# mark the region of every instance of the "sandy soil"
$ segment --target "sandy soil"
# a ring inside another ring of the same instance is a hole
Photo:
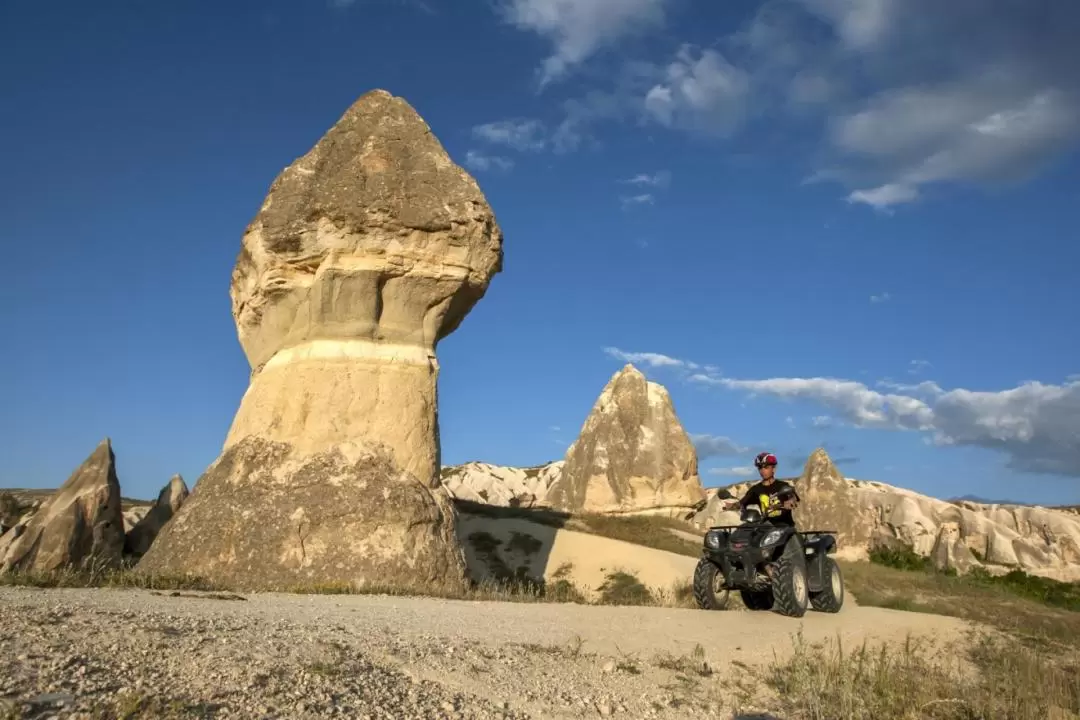
[[[499,543],[496,551],[502,564],[512,571],[524,565],[530,577],[567,580],[593,600],[610,573],[622,571],[633,575],[648,588],[665,593],[691,581],[697,559],[601,536],[570,530],[558,529],[521,519],[488,517],[462,514],[459,518],[458,535],[465,550],[470,573],[477,582],[493,575],[490,561],[479,549],[485,546],[473,539],[475,533],[485,534]]]
[[[205,594],[123,590],[47,590],[0,587],[0,714],[29,717],[118,717],[118,709],[147,707],[145,717],[285,718],[569,718],[615,716],[631,718],[720,718],[768,709],[759,670],[747,669],[790,653],[797,631],[809,642],[842,639],[849,646],[866,638],[901,641],[910,633],[944,643],[963,637],[966,625],[952,618],[852,606],[835,615],[811,614],[797,621],[766,613],[623,607],[475,602],[369,596],[248,595],[227,599]]]

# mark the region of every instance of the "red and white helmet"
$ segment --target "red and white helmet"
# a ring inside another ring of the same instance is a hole
[[[767,452],[762,452],[757,455],[754,462],[755,467],[759,469],[765,466],[775,466],[778,464],[776,456],[774,454]]]

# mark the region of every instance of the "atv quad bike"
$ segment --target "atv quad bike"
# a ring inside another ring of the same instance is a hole
[[[739,526],[712,526],[705,536],[702,556],[695,570],[693,588],[696,602],[701,609],[721,610],[726,608],[732,590],[738,590],[746,607],[751,610],[774,610],[785,616],[802,617],[810,607],[818,611],[836,613],[841,609],[844,597],[844,584],[839,566],[829,554],[836,550],[836,532],[821,530],[801,532],[790,526],[778,525],[765,521],[759,508],[750,507],[742,509]],[[729,491],[721,490],[720,498],[733,499]]]

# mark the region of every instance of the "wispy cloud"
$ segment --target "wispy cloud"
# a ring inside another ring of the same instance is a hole
[[[700,367],[698,364],[659,353],[647,352],[629,352],[611,346],[603,348],[604,353],[622,362],[645,365],[656,368],[663,367],[673,368],[696,369]]]
[[[655,197],[650,193],[643,193],[631,196],[620,196],[619,200],[624,210],[637,206],[646,205],[651,205],[655,204]]]
[[[505,171],[511,169],[514,164],[512,160],[501,156],[493,155],[487,155],[475,150],[470,150],[466,152],[465,165],[471,169],[479,171],[500,170]]]
[[[753,396],[768,395],[784,399],[798,399],[814,401],[830,409],[855,427],[925,432],[929,443],[941,446],[973,446],[999,451],[1007,456],[1009,467],[1024,471],[1080,477],[1080,432],[1080,381],[1074,380],[1061,385],[1027,382],[1012,389],[993,392],[962,389],[944,390],[935,383],[926,382],[913,386],[892,385],[910,392],[881,393],[855,381],[832,378],[774,378],[755,380],[713,377],[710,385],[749,393]]]
[[[481,124],[472,128],[473,137],[489,143],[506,146],[519,151],[538,151],[543,149],[547,142],[545,137],[546,129],[543,123],[534,119],[512,118]]]
[[[933,366],[929,361],[918,359],[910,360],[908,371],[909,374],[915,375],[920,374]]]
[[[550,41],[554,52],[544,62],[539,72],[539,79],[541,88],[561,79],[572,69],[602,49],[609,47],[621,38],[662,24],[665,19],[665,7],[670,0],[502,0],[497,6],[504,21],[522,30],[533,32]]]
[[[892,298],[888,292],[884,292],[879,294],[869,296],[870,302],[876,304],[883,303],[888,301]]]
[[[740,444],[725,436],[718,436],[706,434],[691,434],[690,438],[695,447],[699,460],[719,456],[736,456],[745,454],[750,452],[750,448]]]
[[[574,149],[590,137],[590,126],[602,120],[627,121],[638,127],[657,126],[701,136],[731,138],[753,119],[789,127],[822,127],[822,135],[800,147],[815,166],[814,179],[844,186],[839,196],[884,213],[931,196],[935,184],[983,184],[1022,181],[1080,142],[1080,75],[1070,70],[1080,65],[1080,3],[1018,3],[1011,0],[958,1],[943,4],[936,0],[785,0],[761,4],[741,27],[704,48],[682,43],[665,62],[626,61],[604,88],[595,87],[565,106],[565,119],[557,131],[561,150]],[[637,32],[661,27],[670,0],[502,0],[504,20],[550,40],[555,48],[541,71],[543,82],[552,82],[599,51]]]
[[[670,184],[672,175],[669,171],[663,170],[653,174],[641,173],[620,182],[640,186],[649,186],[661,188],[665,188]]]

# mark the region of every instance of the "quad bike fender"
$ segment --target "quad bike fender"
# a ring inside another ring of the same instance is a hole
[[[820,592],[829,580],[826,570],[826,565],[829,560],[829,553],[835,550],[836,542],[834,537],[824,536],[816,539],[811,543],[807,544],[805,558],[807,566],[807,582],[809,591],[813,593]]]

